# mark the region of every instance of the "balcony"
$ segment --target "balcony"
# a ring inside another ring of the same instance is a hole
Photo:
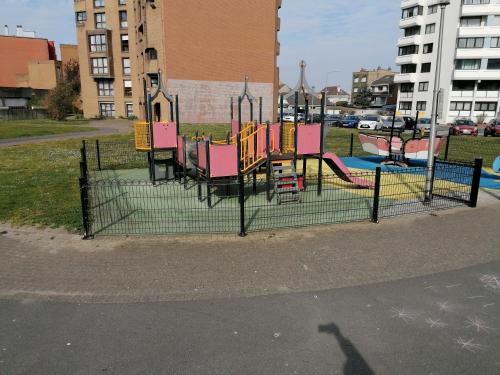
[[[476,5],[463,5],[462,12],[462,16],[476,16],[495,15],[500,14],[500,4],[480,4]]]
[[[403,0],[401,3],[401,9],[403,9],[418,5],[423,6],[425,5],[425,1],[423,0]]]
[[[500,70],[454,70],[454,79],[461,80],[497,80],[500,75]]]
[[[497,100],[499,97],[499,91],[483,91],[477,90],[475,96],[477,100],[480,99],[493,99]]]
[[[474,96],[474,91],[472,90],[452,90],[450,93],[450,99],[459,101],[462,99],[466,100],[464,99],[472,100],[472,99]]]
[[[399,48],[399,46],[414,45],[420,45],[422,40],[422,39],[421,35],[412,35],[414,36],[403,37],[399,38],[397,44]]]
[[[457,49],[456,56],[457,59],[470,59],[493,58],[500,58],[500,48],[467,48],[463,49]]]
[[[497,37],[500,33],[500,26],[482,26],[480,27],[460,27],[459,30],[459,37],[479,37],[484,36],[482,37],[492,36]]]
[[[400,74],[396,74],[394,78],[394,83],[408,83],[413,82],[413,83],[417,81],[417,73],[402,73]]]
[[[414,98],[414,93],[412,92],[401,92],[400,90],[399,94],[399,98],[402,99],[404,99],[404,101],[408,101]]]
[[[405,28],[419,25],[423,25],[424,21],[424,17],[422,16],[414,16],[416,17],[405,18],[407,19],[402,19],[400,22],[400,28]]]
[[[412,55],[408,55],[398,56],[396,59],[396,63],[397,65],[412,64],[418,64],[419,62],[419,56],[416,54],[410,54]]]

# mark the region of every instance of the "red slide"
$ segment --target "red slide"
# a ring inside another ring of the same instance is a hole
[[[354,184],[362,188],[374,188],[374,183],[366,179],[354,176],[337,155],[331,152],[327,152],[323,154],[323,159],[326,164],[332,169],[335,174],[343,180]]]

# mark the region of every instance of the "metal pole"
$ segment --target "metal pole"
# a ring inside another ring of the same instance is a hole
[[[476,158],[475,161],[474,170],[471,187],[470,200],[470,207],[474,207],[473,208],[477,207],[478,196],[479,192],[480,182],[482,170],[483,163],[483,159],[481,158]]]
[[[442,47],[443,32],[444,28],[445,10],[446,7],[450,2],[446,0],[440,2],[441,12],[437,54],[436,69],[433,91],[433,97],[431,113],[431,126],[429,138],[429,148],[427,164],[427,172],[425,188],[426,200],[432,199],[431,195],[432,185],[432,178],[434,159],[434,154],[436,139],[437,126],[436,122],[437,118],[437,104],[439,93],[440,77],[441,73]]]
[[[350,147],[349,156],[352,157],[353,157],[353,153],[354,141],[354,133],[351,133],[350,142]]]
[[[296,170],[297,164],[297,153],[298,133],[298,102],[299,94],[296,90],[295,95],[295,99],[294,120],[294,156],[293,161],[294,167]]]
[[[259,97],[259,124],[262,124],[263,122],[263,98],[261,97]]]
[[[391,128],[389,146],[389,158],[392,162],[393,159],[392,154],[392,143],[394,134],[394,130],[396,113],[396,108],[393,113],[392,125]]]
[[[321,100],[320,124],[320,152],[318,166],[318,192],[317,190],[318,195],[321,195],[322,191],[323,164],[324,144],[324,137],[325,115],[326,93],[325,95],[323,92]]]
[[[238,114],[239,130],[237,131],[241,132],[242,128],[242,98],[240,95],[238,98]]]
[[[245,209],[244,205],[245,205],[244,177],[242,172],[241,159],[241,134],[237,133],[237,153],[238,159],[237,163],[238,167],[238,176],[239,194],[240,216],[240,228],[239,237],[246,237],[245,224]]]
[[[415,139],[416,138],[417,126],[418,121],[419,117],[419,112],[417,109],[415,123],[413,131],[412,139]]]
[[[100,171],[102,170],[101,165],[100,148],[99,140],[97,138],[96,140],[96,153],[97,157],[98,169]]]
[[[206,167],[207,187],[207,203],[209,208],[212,208],[211,191],[210,183],[211,181],[210,160],[210,143],[212,143],[208,140],[206,141],[205,142]]]
[[[270,194],[271,186],[270,176],[271,164],[271,160],[270,139],[270,125],[269,120],[266,124],[266,178],[266,186],[267,198],[268,202],[271,202],[271,192]]]
[[[451,140],[451,134],[448,134],[447,139],[446,145],[445,152],[444,160],[448,160],[449,153],[449,149]]]
[[[381,167],[376,167],[375,184],[373,202],[372,218],[372,222],[377,223],[379,222],[379,200],[380,196],[381,174]]]
[[[280,131],[279,138],[280,142],[279,145],[279,149],[282,154],[283,151],[283,140],[284,128],[283,130],[284,123],[283,119],[284,101],[284,96],[282,93],[280,96]]]
[[[230,107],[231,105],[230,109],[231,121],[231,123],[234,118],[234,103],[233,98],[231,95],[230,102]]]

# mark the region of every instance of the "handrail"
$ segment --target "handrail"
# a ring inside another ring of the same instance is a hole
[[[150,132],[150,128],[148,122],[141,121],[134,124],[134,130],[135,146],[137,151],[151,151]]]
[[[262,161],[266,159],[267,155],[267,144],[266,137],[267,127],[260,127],[255,130],[242,139],[241,137],[241,155],[240,159],[242,166],[242,172],[246,173]],[[273,130],[269,128],[270,134],[270,148],[274,150],[274,137]]]

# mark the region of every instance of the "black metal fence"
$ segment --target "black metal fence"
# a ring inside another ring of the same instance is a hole
[[[333,174],[325,174],[320,181],[316,175],[308,175],[304,178],[299,200],[289,203],[280,204],[273,189],[268,195],[266,176],[260,173],[255,181],[249,176],[221,180],[197,182],[195,178],[171,180],[152,184],[149,180],[147,153],[136,153],[133,142],[86,143],[82,149],[80,187],[83,219],[86,239],[96,235],[143,235],[197,233],[237,233],[244,235],[249,232],[278,228],[297,227],[359,221],[378,221],[383,218],[448,208],[461,205],[476,206],[482,162],[479,158],[475,163],[437,160],[433,169],[396,167],[355,173],[350,177],[371,181],[374,189],[363,189]],[[430,192],[426,185],[428,174],[432,177]]]
[[[19,120],[45,119],[49,117],[47,109],[41,108],[37,108],[33,109],[29,108],[8,108],[6,109],[0,109],[0,120],[6,120],[10,121]]]

